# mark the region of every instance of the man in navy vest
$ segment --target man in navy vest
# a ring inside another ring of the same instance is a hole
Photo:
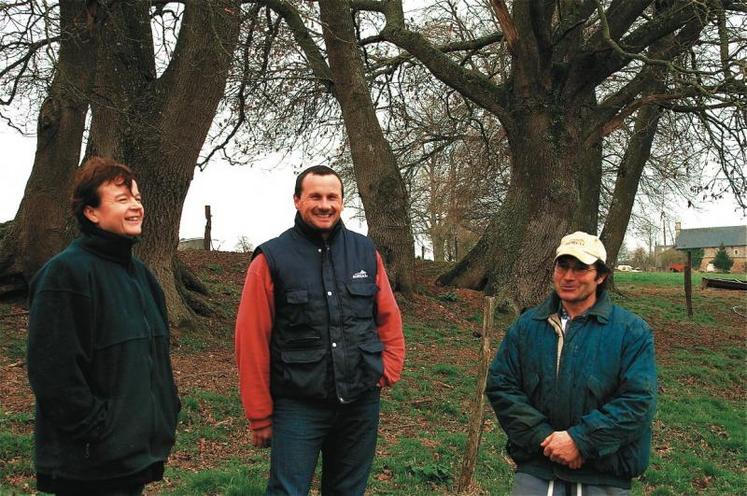
[[[323,454],[321,492],[326,495],[364,495],[376,445],[380,388],[392,385],[399,379],[404,360],[404,341],[400,314],[379,255],[370,239],[346,229],[339,217],[343,208],[343,186],[339,177],[330,167],[314,166],[303,171],[296,180],[294,203],[297,210],[294,227],[257,247],[248,270],[236,323],[236,353],[242,402],[251,427],[254,446],[272,446],[268,495],[308,495],[319,453]]]

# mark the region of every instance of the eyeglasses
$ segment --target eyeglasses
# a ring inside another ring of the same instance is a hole
[[[583,275],[587,273],[592,271],[597,270],[595,266],[591,265],[591,266],[579,263],[574,262],[569,260],[559,260],[555,262],[555,269],[558,273],[565,274],[570,270],[575,275]]]

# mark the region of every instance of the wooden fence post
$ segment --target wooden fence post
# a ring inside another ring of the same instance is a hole
[[[210,205],[205,205],[205,216],[206,220],[204,236],[203,241],[203,247],[205,251],[211,251],[211,209]]]
[[[477,378],[476,393],[474,400],[468,428],[468,438],[466,450],[463,460],[459,479],[457,485],[457,494],[463,493],[468,491],[471,485],[482,435],[484,405],[485,407],[485,397],[484,393],[491,356],[491,335],[494,324],[495,302],[495,297],[486,297],[484,306],[482,340]]]
[[[687,312],[688,318],[692,319],[693,314],[692,303],[692,281],[691,276],[692,254],[690,250],[687,250],[687,260],[685,265],[684,274],[684,284],[686,303]]]

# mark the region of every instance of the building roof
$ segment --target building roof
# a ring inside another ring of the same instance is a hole
[[[742,225],[738,226],[716,227],[691,229],[682,229],[677,237],[676,248],[680,250],[697,248],[718,247],[722,244],[725,246],[743,246],[747,245],[747,225]]]

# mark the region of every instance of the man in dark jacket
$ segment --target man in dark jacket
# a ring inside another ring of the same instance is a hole
[[[130,251],[140,233],[144,212],[136,182],[130,169],[109,159],[93,157],[79,169],[74,184],[73,207],[82,235],[51,260],[36,274],[31,284],[28,348],[28,375],[36,400],[35,435],[35,461],[38,490],[62,495],[140,495],[146,483],[163,478],[164,463],[174,443],[179,404],[169,357],[169,331],[163,292],[153,275]]]
[[[563,238],[556,254],[553,277],[555,291],[540,305],[525,312],[509,329],[492,364],[486,391],[500,423],[508,437],[507,450],[517,465],[512,495],[627,495],[633,478],[643,473],[648,464],[656,391],[656,374],[652,333],[644,320],[619,306],[612,304],[604,288],[609,271],[605,264],[606,250],[598,237],[582,232],[576,232]]]
[[[248,270],[236,323],[236,355],[239,371],[240,393],[256,446],[272,445],[270,474],[267,495],[303,495],[308,493],[320,451],[323,459],[321,487],[324,495],[363,496],[374,455],[377,437],[380,387],[393,385],[399,378],[404,358],[404,342],[400,314],[379,255],[369,238],[345,229],[340,218],[343,201],[342,183],[334,170],[324,166],[316,166],[305,170],[297,179],[293,202],[297,210],[294,227],[258,247]]]

